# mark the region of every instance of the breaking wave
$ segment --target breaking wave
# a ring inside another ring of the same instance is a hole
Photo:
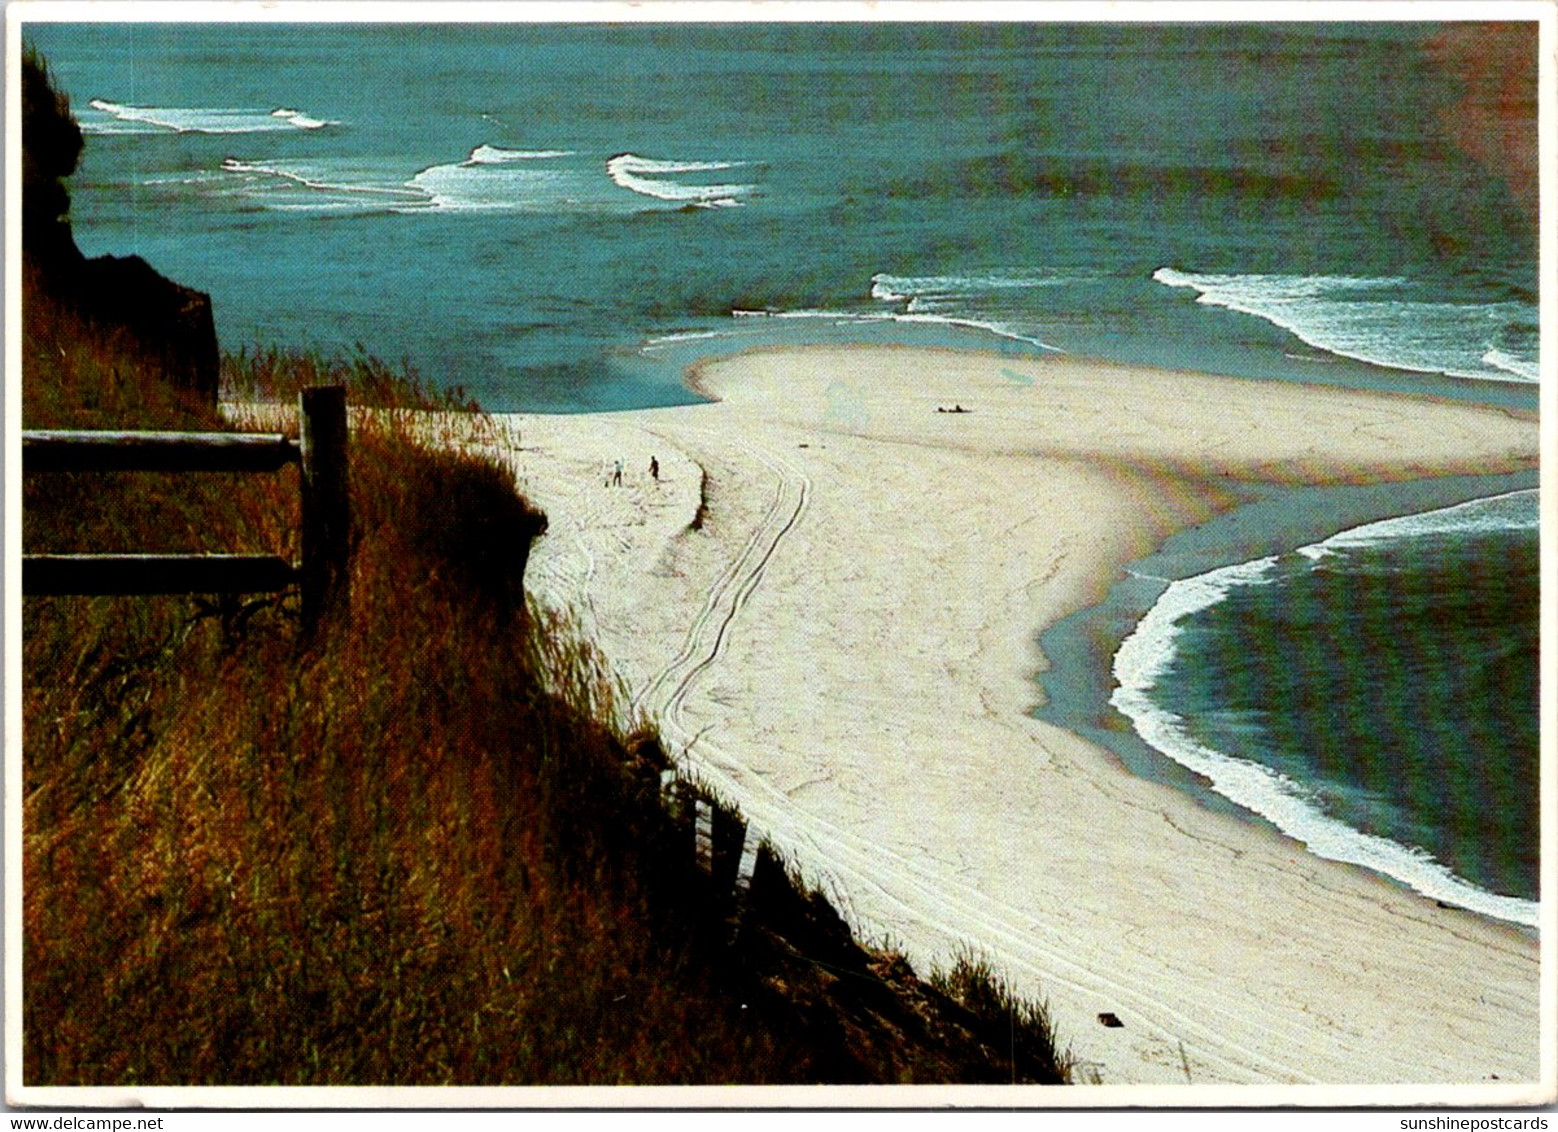
[[[1481,303],[1447,302],[1432,297],[1429,288],[1406,278],[1268,274],[1199,274],[1162,267],[1151,278],[1166,286],[1197,291],[1197,302],[1258,317],[1289,332],[1316,349],[1386,368],[1483,380],[1536,381],[1538,368],[1535,353],[1536,306],[1506,299]],[[1533,354],[1525,357],[1510,341],[1531,339]]]
[[[1310,787],[1262,763],[1214,749],[1197,739],[1185,719],[1167,707],[1157,689],[1174,667],[1186,618],[1227,600],[1237,591],[1279,582],[1279,556],[1271,556],[1216,569],[1171,583],[1122,644],[1112,661],[1116,688],[1110,700],[1148,745],[1207,779],[1213,790],[1266,820],[1322,858],[1360,865],[1390,877],[1427,896],[1492,917],[1535,927],[1540,906],[1535,901],[1493,893],[1460,877],[1425,850],[1357,829],[1330,814]],[[1534,528],[1537,523],[1536,490],[1525,490],[1420,514],[1389,519],[1345,531],[1297,551],[1313,565],[1342,549],[1419,536]]]
[[[623,152],[608,159],[606,166],[608,177],[619,187],[650,198],[678,205],[710,208],[740,206],[757,188],[752,184],[720,183],[690,183],[672,178],[689,174],[716,172],[745,167],[747,162],[712,161],[657,160]]]
[[[473,149],[463,165],[472,166],[506,163],[520,161],[545,160],[573,156],[575,151],[565,150],[510,150],[484,144]]]
[[[276,207],[296,210],[316,208],[333,210],[352,207],[384,207],[394,205],[427,204],[427,194],[415,188],[366,183],[332,175],[330,171],[298,163],[282,163],[268,164],[244,161],[229,157],[223,161],[222,170],[227,173],[240,175],[262,182],[278,183],[282,186],[308,190],[320,195],[319,199],[301,202],[285,200],[274,202]]]
[[[179,133],[234,134],[286,131],[296,129],[317,130],[340,123],[314,117],[296,109],[178,108],[132,106],[93,98],[88,106],[107,116],[109,121]],[[126,131],[99,120],[95,122],[89,118],[81,123],[84,130],[101,133],[124,132],[152,132],[146,130]]]

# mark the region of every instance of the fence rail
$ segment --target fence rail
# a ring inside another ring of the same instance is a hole
[[[23,590],[30,595],[145,595],[195,593],[243,593],[280,591],[300,582],[300,571],[284,557],[264,555],[204,554],[159,555],[151,554],[83,554],[61,555],[42,554],[23,558]]]
[[[279,434],[144,432],[27,431],[23,435],[23,459],[27,472],[126,471],[198,471],[273,472],[300,459],[300,442]]]
[[[310,627],[347,602],[347,562],[350,526],[345,389],[336,385],[303,390],[299,396],[300,439],[293,440],[281,434],[227,433],[28,431],[23,434],[24,473],[132,471],[199,472],[275,472],[294,462],[300,466],[301,512],[301,556],[298,565],[276,556],[228,554],[36,554],[23,557],[23,593],[31,595],[124,595],[273,592],[300,585],[305,626]]]

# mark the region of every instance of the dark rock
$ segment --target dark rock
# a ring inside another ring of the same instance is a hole
[[[1097,1015],[1099,1023],[1108,1028],[1123,1028],[1124,1024],[1113,1012],[1102,1012]]]
[[[85,259],[75,243],[69,220],[69,197],[64,181],[74,171],[83,146],[83,137],[71,114],[67,97],[55,89],[44,63],[29,48],[23,58],[23,197],[22,252],[30,276],[55,300],[78,315],[92,333],[121,340],[138,357],[147,372],[193,392],[214,406],[219,382],[219,352],[209,296],[166,279],[138,256]]]
[[[23,178],[23,245],[29,255],[41,262],[63,262],[82,259],[71,237],[68,220],[69,198],[63,180],[75,170],[85,140],[70,112],[68,99],[54,88],[44,63],[29,47],[22,59],[23,132],[22,162]]]
[[[166,279],[138,256],[120,257],[106,256],[83,261],[70,299],[82,317],[108,331],[123,331],[137,344],[147,367],[172,383],[196,393],[206,402],[216,404],[219,376],[219,354],[210,296]]]

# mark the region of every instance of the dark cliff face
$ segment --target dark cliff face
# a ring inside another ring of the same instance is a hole
[[[23,261],[30,279],[57,301],[74,310],[86,323],[105,334],[126,333],[136,343],[144,369],[214,402],[217,397],[219,354],[209,296],[170,281],[137,256],[84,258],[74,241],[68,216],[70,200],[64,180],[74,172],[85,141],[70,112],[68,99],[54,88],[42,59],[29,49],[24,51],[22,81],[23,105]]]
[[[48,264],[59,270],[83,259],[73,241],[68,222],[69,197],[63,180],[74,172],[84,144],[82,133],[71,116],[67,99],[54,90],[41,60],[30,51],[24,53],[22,72],[23,117],[23,232],[24,254],[39,264]]]

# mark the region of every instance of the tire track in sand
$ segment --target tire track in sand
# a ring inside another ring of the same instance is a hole
[[[872,892],[904,918],[927,924],[949,937],[974,940],[1041,982],[1135,1007],[1152,1036],[1176,1040],[1191,1039],[1200,1058],[1218,1065],[1229,1079],[1311,1080],[1257,1049],[1228,1040],[1224,1028],[1175,1010],[1130,982],[1101,975],[1067,956],[1063,940],[1040,941],[1018,924],[1032,923],[1026,912],[953,887],[931,869],[810,813],[797,813],[792,800],[742,763],[705,728],[694,735],[685,719],[685,708],[699,678],[722,658],[734,623],[762,582],[784,539],[803,517],[813,492],[810,479],[775,453],[711,433],[702,434],[706,442],[734,448],[743,457],[761,464],[774,478],[774,488],[764,512],[739,551],[712,584],[688,630],[678,655],[634,696],[634,709],[657,717],[663,734],[681,749],[683,759],[778,846],[805,865],[811,883],[826,882],[835,892],[834,899],[858,922],[849,892]],[[1294,1038],[1282,1026],[1259,1026],[1273,1037]]]
[[[1300,1047],[1311,1034],[1290,1019],[1255,1020],[1238,1010],[1177,1005],[1124,972],[1112,975],[1074,957],[1057,927],[1039,929],[1030,911],[966,888],[920,861],[891,851],[875,840],[798,807],[762,773],[751,770],[710,726],[694,734],[684,713],[700,679],[723,658],[735,623],[763,581],[785,538],[804,517],[814,492],[811,479],[775,452],[710,431],[697,430],[702,451],[721,447],[763,467],[773,478],[773,489],[762,514],[739,550],[711,585],[674,658],[632,698],[635,710],[656,716],[667,744],[719,794],[742,809],[749,822],[804,870],[810,884],[826,884],[836,905],[857,925],[856,899],[868,893],[897,920],[925,924],[948,939],[969,941],[1040,987],[1063,987],[1079,998],[1103,1000],[1132,1013],[1143,1042],[1181,1042],[1192,1050],[1199,1065],[1227,1081],[1312,1083],[1316,1080],[1269,1050]],[[1402,1062],[1399,1071],[1410,1076],[1411,1066]]]
[[[697,678],[724,653],[731,626],[761,582],[784,537],[792,530],[808,506],[812,481],[787,461],[749,445],[739,444],[735,447],[744,455],[763,465],[774,476],[774,490],[764,513],[739,552],[711,586],[686,635],[680,653],[633,697],[634,712],[651,712],[685,736],[688,732],[682,717],[686,701]],[[714,434],[703,434],[712,442]]]

